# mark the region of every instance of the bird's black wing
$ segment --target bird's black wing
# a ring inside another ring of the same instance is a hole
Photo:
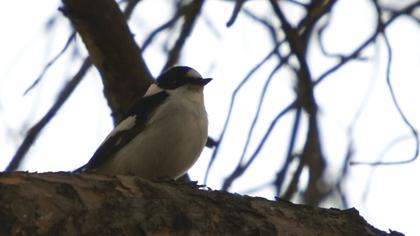
[[[103,142],[95,152],[89,162],[83,166],[75,170],[74,172],[77,172],[93,170],[97,168],[103,164],[108,158],[112,158],[112,156],[115,152],[119,150],[143,130],[147,121],[154,112],[158,106],[164,102],[169,95],[166,91],[162,91],[150,96],[144,97],[135,103],[130,109],[125,117],[120,124],[128,119],[134,119],[135,123],[128,129],[117,130],[113,135],[107,138],[105,142]],[[118,129],[118,126],[115,128]]]

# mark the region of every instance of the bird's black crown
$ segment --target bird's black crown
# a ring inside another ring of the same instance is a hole
[[[201,75],[195,70],[189,67],[185,66],[175,66],[165,71],[158,77],[156,81],[159,87],[166,89],[175,89],[186,84],[193,84],[203,86],[212,80],[208,78],[203,79]]]

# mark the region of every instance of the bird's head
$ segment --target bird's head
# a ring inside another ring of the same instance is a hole
[[[171,90],[176,89],[180,87],[185,86],[192,88],[201,88],[212,80],[211,78],[204,78],[195,70],[189,67],[183,66],[175,66],[165,71],[157,78],[156,82],[159,87],[166,90]]]

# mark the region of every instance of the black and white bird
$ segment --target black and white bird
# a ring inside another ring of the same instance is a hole
[[[75,171],[87,171],[101,174],[114,175],[122,174],[139,176],[144,178],[167,177],[176,179],[183,175],[195,163],[206,143],[208,124],[207,115],[204,104],[203,87],[213,79],[203,77],[195,70],[189,67],[177,66],[169,69],[157,78],[155,83],[150,86],[143,98],[134,104],[125,117],[110,133],[96,151],[88,163]]]

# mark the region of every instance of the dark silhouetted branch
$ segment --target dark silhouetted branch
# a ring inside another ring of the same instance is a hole
[[[235,3],[233,11],[230,18],[226,24],[227,27],[229,27],[233,25],[242,7],[246,0],[236,0]]]
[[[274,76],[281,68],[285,63],[286,59],[285,59],[277,65],[272,71],[266,80],[264,84],[263,88],[261,92],[253,120],[252,121],[249,129],[246,138],[245,144],[244,144],[242,153],[240,157],[238,165],[242,164],[247,151],[249,146],[250,141],[252,137],[254,130],[259,118],[266,93],[269,87],[270,83],[274,77]]]
[[[200,14],[201,9],[204,3],[204,0],[195,0],[190,3],[190,6],[184,16],[185,20],[183,25],[179,36],[175,44],[169,52],[167,61],[162,70],[163,71],[169,68],[177,63],[179,59],[181,51],[187,39],[190,35],[197,19]]]
[[[407,160],[397,161],[388,161],[368,162],[354,161],[350,163],[353,165],[361,165],[359,164],[375,166],[382,165],[395,165],[411,163],[417,159],[419,152],[419,139],[417,130],[415,128],[407,118],[400,106],[397,99],[393,88],[391,82],[391,77],[392,55],[392,50],[391,45],[385,31],[385,24],[382,19],[382,13],[378,4],[377,0],[372,0],[373,3],[377,12],[378,22],[378,30],[383,36],[388,54],[388,58],[386,68],[386,80],[393,103],[397,111],[404,123],[409,129],[413,136],[415,140],[415,150],[412,158]]]
[[[41,81],[45,74],[52,65],[64,54],[70,45],[73,40],[75,39],[76,34],[74,31],[69,37],[65,45],[55,57],[45,65],[41,73],[40,74],[30,86],[25,90],[24,95],[25,95],[30,91]]]
[[[298,166],[294,171],[293,176],[284,193],[281,195],[280,189],[276,188],[277,193],[275,194],[280,198],[287,201],[292,201],[292,199],[296,192],[298,192],[298,185],[300,181],[301,175],[305,166],[305,163],[303,159],[301,158],[300,157]]]
[[[324,79],[339,69],[344,65],[353,59],[357,58],[362,51],[371,43],[376,40],[377,37],[381,32],[377,30],[350,54],[349,55],[342,58],[341,59],[337,64],[328,69],[318,77],[318,79],[313,83],[316,85],[323,81]],[[413,2],[415,3],[411,4],[404,8],[400,10],[395,12],[383,25],[384,28],[388,27],[391,24],[399,17],[403,15],[410,14],[415,9],[420,6],[420,2]]]
[[[216,146],[213,152],[208,165],[206,171],[204,182],[205,183],[206,183],[212,166],[217,156],[220,149],[220,144],[224,140],[224,136],[227,130],[233,110],[235,103],[236,97],[239,92],[242,88],[252,77],[265,63],[270,60],[274,54],[275,56],[277,52],[280,45],[281,44],[278,44],[267,55],[252,68],[236,87],[231,96],[230,103],[227,116],[226,117],[221,133],[217,142],[219,145]]]
[[[83,64],[79,70],[74,76],[64,87],[60,92],[58,97],[54,104],[49,110],[35,125],[30,128],[25,137],[22,143],[19,147],[12,159],[5,170],[7,172],[16,170],[25,156],[27,152],[32,145],[36,140],[43,129],[55,115],[57,112],[67,100],[71,94],[80,82],[90,67],[91,63],[89,59],[86,59]]]
[[[275,192],[276,196],[280,196],[286,175],[286,174],[289,169],[292,162],[296,156],[293,152],[295,148],[295,145],[301,121],[302,109],[301,107],[298,107],[295,112],[295,117],[294,119],[290,137],[289,139],[289,143],[286,155],[285,162],[277,173],[274,181],[273,184],[276,190]],[[288,193],[289,196],[292,193]]]
[[[146,38],[141,47],[143,51],[146,50],[146,49],[158,34],[167,29],[171,27],[185,14],[186,14],[187,10],[190,5],[186,5],[188,6],[183,6],[181,7],[177,10],[172,18],[151,32],[147,38]]]
[[[135,101],[143,96],[152,81],[152,76],[148,69],[144,60],[141,55],[141,50],[137,45],[129,29],[126,21],[127,17],[121,11],[117,3],[113,0],[62,0],[63,4],[61,10],[70,20],[85,44],[92,62],[96,67],[100,73],[104,87],[104,93],[112,113],[114,123],[118,123],[132,104]]]
[[[263,147],[277,123],[282,117],[293,109],[297,107],[297,101],[293,102],[279,113],[278,114],[272,121],[269,126],[267,130],[263,136],[254,152],[247,161],[244,165],[241,165],[237,167],[231,175],[227,178],[225,180],[222,187],[222,190],[226,190],[229,189],[233,182],[235,180],[245,172],[253,162],[256,158],[262,149]]]

